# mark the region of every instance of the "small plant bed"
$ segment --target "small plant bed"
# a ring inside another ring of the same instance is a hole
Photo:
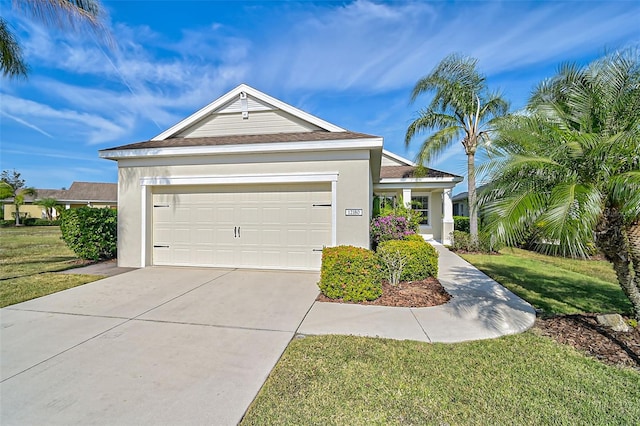
[[[538,334],[550,337],[560,343],[572,346],[579,351],[610,365],[630,367],[640,371],[640,327],[634,327],[628,332],[618,332],[598,324],[596,318],[597,314],[573,314],[569,315],[561,315],[543,318],[537,318],[533,330]]]
[[[446,303],[452,298],[442,286],[438,280],[432,277],[426,279],[417,281],[405,281],[401,282],[396,286],[391,285],[388,281],[382,280],[382,294],[379,298],[369,301],[365,300],[360,302],[346,301],[340,298],[334,299],[328,297],[321,293],[316,300],[320,302],[327,302],[396,307],[429,307],[441,305]]]

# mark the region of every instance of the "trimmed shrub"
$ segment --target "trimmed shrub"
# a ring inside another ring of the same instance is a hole
[[[381,241],[396,240],[400,240],[407,236],[415,233],[409,220],[404,216],[400,216],[391,214],[391,215],[377,217],[372,220],[370,227],[370,234],[373,246],[377,246]]]
[[[15,221],[13,220],[0,220],[0,227],[8,227],[13,226],[15,225]]]
[[[454,222],[454,230],[469,233],[470,231],[470,221],[469,217],[463,216],[453,216]]]
[[[400,277],[400,281],[414,281],[426,279],[431,276],[437,278],[438,270],[438,253],[434,247],[424,241],[391,240],[380,243],[377,250],[378,255],[382,258],[392,258],[399,257],[405,259]],[[387,276],[393,271],[387,270]],[[388,269],[388,261],[386,266]]]
[[[355,301],[374,300],[382,295],[382,283],[381,266],[375,253],[367,249],[350,246],[339,246],[337,247],[328,247],[323,249],[320,281],[318,285],[322,293],[329,298],[341,298],[346,301]]]
[[[60,227],[62,234],[62,238],[70,249],[80,258],[88,260],[93,260],[110,259],[116,257],[117,243],[117,211],[106,208],[96,208],[82,207],[77,209],[70,209],[62,211]]]
[[[21,220],[21,224],[25,226],[33,226],[36,224],[37,218],[33,218],[29,217]]]
[[[412,234],[404,237],[403,240],[408,241],[415,241],[423,243],[428,244],[427,242],[421,235],[417,234]]]

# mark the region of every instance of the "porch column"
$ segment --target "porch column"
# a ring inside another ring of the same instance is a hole
[[[442,233],[442,243],[446,245],[451,244],[451,234],[454,230],[453,209],[452,199],[451,195],[452,191],[451,189],[445,189],[443,192],[443,210]]]
[[[407,208],[411,208],[411,196],[412,192],[411,188],[403,188],[402,192],[403,202],[405,207]]]

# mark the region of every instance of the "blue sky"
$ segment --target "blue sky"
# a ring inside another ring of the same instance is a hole
[[[150,139],[242,82],[349,130],[384,136],[386,149],[413,159],[421,139],[404,148],[405,129],[428,98],[409,104],[409,95],[414,83],[449,53],[455,52],[476,57],[492,88],[501,90],[514,109],[522,108],[535,84],[552,75],[560,64],[569,60],[583,65],[609,51],[640,43],[640,1],[508,1],[356,2],[218,1],[104,1],[108,27],[115,42],[112,46],[97,42],[92,34],[63,32],[45,27],[14,12],[10,0],[0,0],[2,15],[13,26],[24,48],[31,71],[28,80],[0,80],[0,169],[17,169],[30,186],[41,188],[67,188],[73,180],[117,182],[116,162],[99,159],[97,150]],[[467,161],[458,143],[429,166],[464,175]],[[455,192],[465,191],[466,184],[460,184]]]

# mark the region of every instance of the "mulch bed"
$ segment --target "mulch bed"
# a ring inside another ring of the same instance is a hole
[[[400,307],[430,307],[440,305],[449,301],[451,297],[442,286],[437,279],[431,277],[422,281],[402,282],[395,286],[390,285],[387,281],[383,281],[382,288],[382,296],[377,299],[372,301],[356,302],[348,302],[341,299],[330,299],[321,293],[316,300],[322,302],[347,303],[355,303],[363,305],[389,306]]]
[[[547,318],[537,318],[533,330],[542,335],[550,337],[563,344],[571,345],[578,350],[607,364],[619,366],[630,367],[640,371],[640,327],[635,327],[629,332],[616,332],[609,328],[603,327],[597,323],[596,314],[576,314],[572,315],[564,315]]]
[[[537,318],[533,328],[535,333],[552,338],[560,343],[572,346],[582,353],[595,358],[607,364],[616,366],[629,367],[640,371],[640,326],[632,329],[629,333],[614,331],[598,324],[596,318],[597,314],[576,314]],[[383,296],[373,301],[357,302],[362,305],[369,305],[403,307],[428,307],[440,305],[448,302],[451,298],[436,278],[430,278],[422,281],[402,282],[395,286],[391,286],[387,281],[383,282]],[[355,302],[346,302],[341,299],[331,299],[320,293],[316,300],[322,302],[345,303],[357,303]]]

